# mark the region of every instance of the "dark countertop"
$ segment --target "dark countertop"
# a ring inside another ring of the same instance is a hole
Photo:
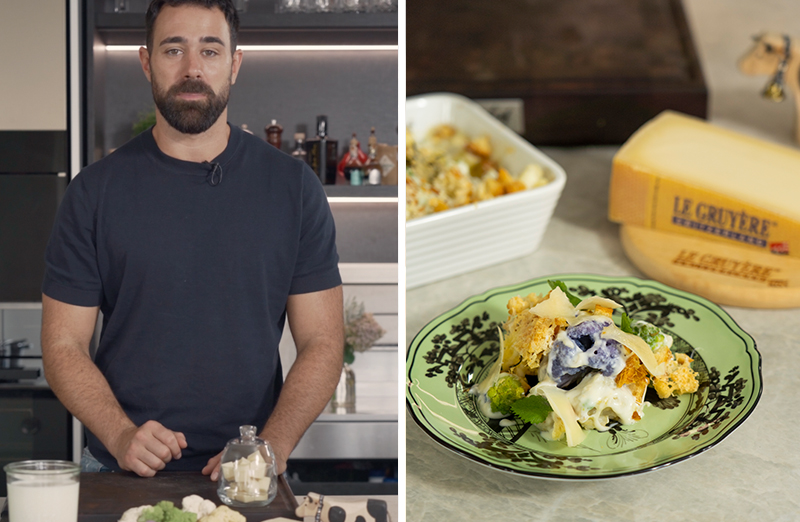
[[[183,498],[194,493],[217,504],[222,505],[216,492],[216,483],[197,472],[163,472],[151,478],[142,478],[130,473],[118,473],[81,473],[80,497],[78,522],[117,522],[126,509],[143,505],[153,505],[162,500],[171,501],[180,507]],[[278,493],[274,501],[268,506],[257,508],[234,508],[250,522],[260,522],[271,518],[282,517],[297,519],[294,513],[298,504],[284,477],[279,476]],[[8,522],[8,514],[4,513],[0,518],[0,522]]]

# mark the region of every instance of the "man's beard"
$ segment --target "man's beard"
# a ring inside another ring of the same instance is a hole
[[[152,82],[153,95],[156,106],[169,125],[182,133],[189,134],[198,134],[206,131],[216,122],[228,103],[230,87],[229,83],[221,88],[219,94],[215,94],[212,88],[201,80],[187,79],[171,87],[165,92],[160,89],[154,76]],[[207,100],[188,101],[178,98],[179,93],[199,93],[206,94]]]

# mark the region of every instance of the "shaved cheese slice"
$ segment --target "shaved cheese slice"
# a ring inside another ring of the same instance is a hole
[[[650,374],[656,377],[663,377],[665,372],[664,365],[658,363],[649,345],[641,338],[633,334],[626,333],[619,329],[616,325],[612,324],[603,330],[602,336],[608,339],[616,340],[631,350],[638,356]]]
[[[540,302],[530,310],[540,317],[553,319],[564,318],[570,318],[574,317],[576,313],[575,309],[564,292],[559,287],[555,287],[550,293],[547,299]]]
[[[556,387],[554,383],[543,383],[533,388],[536,394],[544,396],[548,401],[554,412],[562,421],[565,427],[567,446],[572,447],[578,445],[585,439],[586,435],[577,421],[577,416],[569,400],[565,391]]]
[[[610,299],[604,297],[598,296],[591,296],[581,301],[576,307],[577,310],[594,310],[597,305],[607,308],[615,309],[617,308],[621,308],[621,305],[614,301]]]
[[[492,386],[496,382],[501,370],[504,350],[504,339],[502,330],[498,328],[500,344],[500,350],[497,359],[493,364],[485,378],[478,384],[471,389],[469,393],[486,394]]]

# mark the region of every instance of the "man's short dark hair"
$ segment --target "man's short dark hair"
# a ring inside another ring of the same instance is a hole
[[[210,9],[216,8],[221,10],[225,17],[229,27],[231,50],[232,53],[236,50],[237,44],[239,25],[239,18],[236,9],[231,0],[153,0],[150,4],[147,10],[145,19],[146,27],[146,43],[149,54],[153,51],[153,33],[155,22],[161,10],[165,6],[178,7],[178,6],[187,5],[203,7]]]

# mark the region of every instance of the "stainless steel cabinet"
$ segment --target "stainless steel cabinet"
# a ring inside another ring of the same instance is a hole
[[[6,496],[6,481],[2,467],[9,462],[31,459],[49,459],[72,460],[72,417],[48,388],[20,387],[9,384],[0,386],[0,496]]]

